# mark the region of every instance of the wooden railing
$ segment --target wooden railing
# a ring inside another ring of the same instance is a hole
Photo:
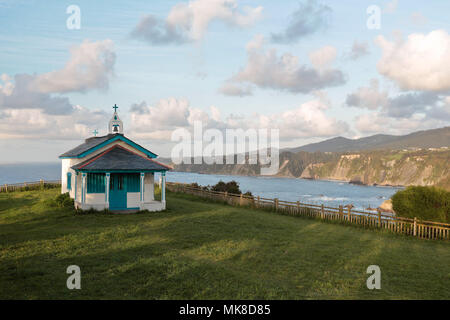
[[[44,188],[52,187],[54,186],[56,187],[61,185],[61,180],[43,180],[41,179],[40,181],[26,182],[11,184],[6,184],[0,185],[0,192],[10,192],[33,189],[38,189],[39,187]]]
[[[167,182],[166,185],[168,190],[175,192],[180,192],[215,200],[223,201],[229,204],[239,206],[249,206],[255,208],[267,209],[293,216],[301,216],[321,219],[327,221],[334,221],[358,225],[367,228],[385,229],[392,232],[425,239],[435,239],[450,240],[450,224],[423,220],[399,217],[389,214],[382,213],[379,209],[377,212],[371,212],[355,210],[349,207],[333,207],[315,204],[285,201],[284,200],[265,198],[258,196],[246,196],[242,194],[232,194],[225,192],[219,192],[197,188],[191,186],[186,184]]]

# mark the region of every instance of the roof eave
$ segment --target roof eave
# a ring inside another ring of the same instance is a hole
[[[150,172],[159,172],[168,171],[171,169],[128,169],[130,170],[124,169],[75,169],[71,168],[75,171],[78,172],[82,172],[101,173],[131,173]]]
[[[66,156],[63,154],[59,156],[59,159],[67,159],[82,158],[99,149],[115,141],[120,140],[128,144],[147,155],[148,157],[153,159],[158,157],[158,155],[143,147],[124,136],[118,134],[103,142],[77,155],[71,156]]]

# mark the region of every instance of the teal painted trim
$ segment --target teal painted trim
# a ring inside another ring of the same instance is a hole
[[[92,170],[76,169],[75,171],[79,172],[94,173],[104,173],[108,172],[113,173],[131,173],[150,172],[162,172],[164,173],[170,169],[162,170],[164,169],[158,170]]]
[[[82,153],[77,156],[71,157],[59,157],[60,159],[81,158],[82,158],[91,153],[115,141],[120,140],[126,143],[140,151],[144,153],[149,157],[151,158],[155,158],[158,156],[157,155],[150,151],[137,144],[131,140],[121,135],[116,135],[116,136],[92,148]]]
[[[111,211],[126,210],[138,210],[141,208],[137,207],[133,207],[127,208],[129,207],[124,207],[122,208],[118,208],[108,209]]]
[[[72,174],[71,172],[67,172],[67,190],[71,191],[72,189]]]

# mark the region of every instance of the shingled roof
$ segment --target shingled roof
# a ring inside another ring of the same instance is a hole
[[[84,143],[64,153],[59,156],[61,158],[75,158],[80,157],[85,154],[88,153],[103,144],[103,145],[108,144],[111,139],[111,142],[118,140],[121,140],[139,149],[145,153],[149,156],[153,158],[157,157],[157,155],[145,148],[137,144],[131,140],[127,138],[122,134],[107,134],[109,135],[98,137],[93,137],[86,139]]]
[[[72,169],[79,171],[166,171],[171,169],[171,168],[151,159],[140,155],[124,148],[118,145],[114,145],[114,146],[93,158],[72,166]]]

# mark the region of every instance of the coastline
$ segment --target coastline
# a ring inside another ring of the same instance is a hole
[[[322,181],[335,182],[344,183],[362,186],[369,186],[384,187],[395,188],[400,189],[405,188],[409,185],[402,185],[380,184],[368,184],[358,181],[357,183],[350,180],[338,179],[321,179],[313,178],[297,177],[289,175],[279,175],[281,174],[273,175],[263,175],[241,174],[230,174],[211,172],[204,172],[186,171],[172,170],[172,172],[188,173],[192,173],[208,175],[218,175],[229,176],[252,177],[276,178],[296,179],[307,180],[318,181]]]

